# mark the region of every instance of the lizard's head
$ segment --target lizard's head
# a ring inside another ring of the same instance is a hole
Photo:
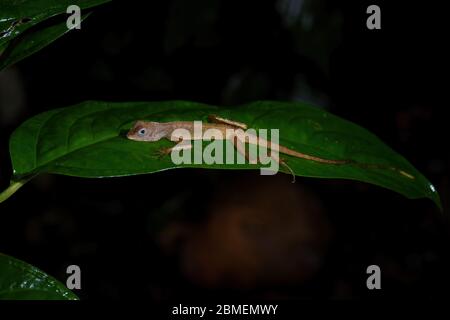
[[[127,134],[127,138],[131,140],[140,141],[157,141],[164,137],[165,133],[160,123],[157,122],[137,121]]]

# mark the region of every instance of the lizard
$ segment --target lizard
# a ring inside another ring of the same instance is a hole
[[[260,137],[253,136],[253,140],[242,141],[239,136],[232,133],[237,129],[245,130],[248,128],[246,124],[217,116],[218,115],[208,115],[208,123],[202,123],[202,136],[195,136],[194,127],[194,121],[188,121],[156,122],[139,120],[134,124],[127,134],[127,138],[131,140],[138,141],[154,142],[162,139],[166,139],[179,143],[173,147],[159,150],[161,156],[166,155],[175,150],[192,148],[192,144],[188,141],[185,141],[178,137],[173,137],[172,132],[177,129],[186,129],[191,135],[191,140],[201,140],[204,132],[209,129],[214,129],[220,131],[225,140],[231,141],[237,150],[247,158],[252,163],[256,163],[254,159],[249,159],[241,145],[237,142],[246,143],[251,143],[271,149],[277,148],[278,152],[290,156],[325,164],[340,165],[350,164],[368,168],[382,168],[394,170],[398,172],[407,178],[414,179],[415,177],[399,169],[389,166],[378,164],[363,164],[350,159],[327,159],[300,152],[279,144],[272,143]],[[283,159],[275,158],[271,155],[272,158],[290,171],[293,176],[293,182],[295,182],[295,174]]]

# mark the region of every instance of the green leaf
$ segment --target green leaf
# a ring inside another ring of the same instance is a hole
[[[5,68],[10,65],[14,64],[40,50],[70,31],[66,26],[66,22],[62,22],[62,23],[43,26],[38,31],[30,33],[23,34],[17,42],[11,44],[4,53],[0,60],[0,70]],[[89,13],[82,17],[82,21],[89,16]]]
[[[3,200],[23,184],[24,180],[42,172],[84,177],[111,177],[150,173],[178,167],[237,169],[259,168],[261,165],[217,164],[211,165],[203,164],[175,165],[169,157],[158,158],[154,155],[160,148],[174,145],[170,141],[144,142],[131,141],[124,136],[136,120],[167,121],[180,121],[207,120],[208,115],[213,114],[244,123],[255,129],[279,129],[280,144],[297,151],[318,157],[335,160],[353,160],[356,164],[328,164],[282,155],[297,176],[352,179],[370,183],[390,189],[410,198],[430,198],[440,207],[439,196],[430,182],[405,159],[364,128],[308,104],[262,101],[227,109],[198,103],[178,101],[117,103],[88,101],[78,105],[46,112],[29,119],[14,132],[10,140],[10,150],[14,171],[12,192],[3,193]],[[282,171],[289,172],[283,167],[279,167]]]
[[[74,5],[79,6],[82,10],[97,6],[112,0],[0,0],[0,34],[2,35],[0,38],[0,45],[10,41],[21,34],[28,29],[52,17],[62,14],[66,14],[67,6]]]
[[[111,1],[112,0],[8,0],[0,0],[0,70],[30,55],[46,46],[69,31],[66,25],[66,20],[68,16],[66,12],[68,5],[77,5],[83,10]],[[88,16],[86,12],[82,19]]]
[[[77,296],[74,294],[61,283],[52,277],[46,274],[37,268],[24,262],[9,256],[0,253],[0,300],[78,300]]]

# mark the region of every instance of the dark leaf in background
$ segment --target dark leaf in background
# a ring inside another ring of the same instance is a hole
[[[68,6],[73,5],[77,5],[82,9],[87,9],[111,1],[109,0],[77,0],[79,1],[65,0],[61,1],[55,0],[42,0],[20,1],[0,0],[0,70],[15,63],[41,49],[48,45],[69,31],[66,24],[66,20],[68,16],[65,15]],[[65,14],[56,19],[49,19],[61,14]],[[88,15],[83,15],[83,19]]]
[[[9,256],[0,253],[0,300],[4,299],[13,300],[78,300],[77,296],[61,283],[52,277],[46,274],[37,268],[24,262]]]

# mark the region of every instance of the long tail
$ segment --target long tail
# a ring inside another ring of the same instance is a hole
[[[279,153],[281,153],[296,157],[314,161],[317,162],[329,164],[334,164],[338,165],[345,164],[351,164],[356,162],[352,160],[339,160],[327,159],[314,156],[306,154],[296,151],[275,143],[273,143],[264,139],[257,137],[259,146],[260,145],[267,145],[267,146],[270,150],[277,149]]]
[[[285,154],[299,158],[310,160],[317,162],[329,164],[351,164],[356,162],[352,160],[338,160],[326,159],[310,155],[295,151],[286,147],[278,145],[278,148],[279,152]]]
[[[266,145],[270,150],[277,149],[279,153],[281,153],[289,155],[295,157],[309,160],[317,162],[326,164],[341,165],[346,165],[344,164],[353,165],[361,168],[370,169],[381,169],[390,170],[395,172],[407,178],[412,179],[416,179],[413,175],[398,168],[388,165],[381,164],[377,164],[361,163],[354,160],[348,159],[328,159],[322,158],[299,152],[277,144],[271,142],[261,138],[257,137],[257,140],[254,141],[248,140],[245,142],[252,143],[256,143],[259,145]],[[292,174],[295,175],[292,169],[283,161],[281,161],[281,164],[287,167]]]
[[[269,147],[272,151],[272,148],[278,148],[279,152],[285,154],[299,158],[310,160],[321,163],[339,165],[343,165],[347,164],[356,166],[367,169],[384,169],[394,171],[409,179],[415,179],[415,177],[409,173],[406,172],[398,168],[389,165],[361,163],[350,159],[342,159],[337,160],[333,159],[327,159],[314,156],[302,153],[288,148],[280,145],[271,144],[268,142]],[[292,169],[288,169],[292,172]]]

